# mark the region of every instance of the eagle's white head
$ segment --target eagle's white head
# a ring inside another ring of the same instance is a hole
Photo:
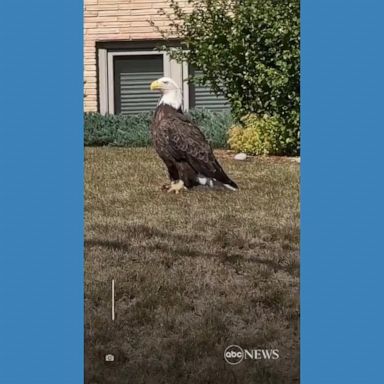
[[[169,105],[178,110],[182,105],[182,95],[180,87],[176,83],[175,81],[170,78],[166,77],[161,78],[152,82],[150,86],[150,90],[159,90],[162,94],[161,98],[158,105],[164,104]]]

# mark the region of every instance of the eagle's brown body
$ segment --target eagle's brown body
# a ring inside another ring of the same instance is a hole
[[[189,188],[200,184],[213,186],[214,183],[222,184],[228,188],[233,189],[237,189],[237,185],[227,176],[216,159],[210,146],[199,128],[186,117],[180,110],[178,111],[171,106],[164,104],[160,104],[157,108],[151,126],[151,131],[154,147],[156,151],[167,167],[171,181],[182,180],[187,188]]]

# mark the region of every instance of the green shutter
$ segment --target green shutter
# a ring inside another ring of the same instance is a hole
[[[115,57],[114,65],[115,87],[115,113],[128,114],[135,114],[143,112],[153,111],[158,103],[160,95],[156,92],[150,91],[150,83],[155,80],[163,76],[163,59],[162,55],[139,55],[137,56],[120,56]]]

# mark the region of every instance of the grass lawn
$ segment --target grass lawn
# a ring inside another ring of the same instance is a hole
[[[85,367],[87,384],[227,384],[232,383],[279,384],[299,382],[299,164],[286,158],[253,158],[244,162],[234,160],[224,151],[218,151],[217,156],[224,168],[240,187],[238,192],[197,189],[176,195],[163,192],[159,189],[167,180],[165,168],[152,149],[85,148]],[[228,365],[223,358],[224,349],[233,343],[249,349],[279,349],[280,360],[246,360],[235,366]],[[111,279],[115,279],[116,319],[111,321]],[[104,362],[107,353],[115,354],[115,362]]]

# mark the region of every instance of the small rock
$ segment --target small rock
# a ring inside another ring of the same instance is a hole
[[[238,160],[243,161],[247,159],[247,155],[244,153],[239,153],[235,155],[234,158],[236,160]]]

